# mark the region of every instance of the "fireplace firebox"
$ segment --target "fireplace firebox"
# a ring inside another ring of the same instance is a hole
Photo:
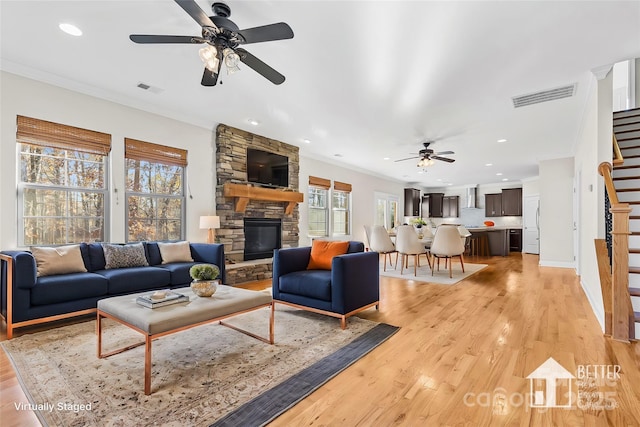
[[[244,260],[251,260],[269,258],[273,257],[273,250],[281,248],[282,220],[274,218],[244,218],[244,233],[245,237],[244,254]]]

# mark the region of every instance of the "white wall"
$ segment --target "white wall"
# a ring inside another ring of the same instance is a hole
[[[363,225],[373,225],[375,214],[374,192],[380,192],[398,196],[400,215],[404,210],[404,183],[381,179],[372,175],[313,159],[308,157],[300,156],[300,190],[305,196],[304,202],[299,205],[300,213],[300,247],[311,244],[311,239],[308,235],[308,207],[307,200],[309,176],[313,176],[352,184],[352,234],[346,237],[340,236],[340,240],[350,239],[364,242],[365,238]]]
[[[573,236],[573,192],[574,158],[569,158],[541,161],[539,165],[540,213],[540,266],[573,267],[574,263]]]
[[[0,249],[17,248],[18,236],[16,228],[17,220],[17,169],[16,116],[21,115],[111,134],[112,138],[110,187],[111,209],[109,216],[109,241],[124,242],[126,237],[124,187],[125,176],[124,161],[124,138],[127,137],[188,150],[188,174],[187,181],[190,191],[187,196],[186,238],[193,241],[206,241],[206,230],[199,230],[199,216],[213,213],[215,208],[214,195],[215,171],[213,167],[215,144],[213,131],[90,96],[27,79],[4,71],[0,75],[1,92],[0,97],[0,199],[3,203],[0,207]]]
[[[599,108],[598,83],[594,76],[588,89],[588,96],[582,120],[581,130],[577,143],[575,157],[575,176],[579,177],[579,184],[576,189],[578,195],[579,205],[578,231],[580,242],[576,256],[579,264],[577,268],[580,273],[580,280],[584,291],[602,327],[604,326],[604,309],[594,244],[594,239],[604,238],[603,224],[604,207],[604,182],[596,170],[601,161],[611,161],[611,143],[610,136],[604,144],[608,145],[608,159],[600,159],[600,154],[598,134],[598,122]]]

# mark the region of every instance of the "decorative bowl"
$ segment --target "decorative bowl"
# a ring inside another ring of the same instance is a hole
[[[198,296],[203,297],[210,297],[217,291],[218,280],[193,280],[190,286],[192,291]]]
[[[488,227],[491,227],[495,225],[496,224],[492,221],[484,221],[484,225]]]

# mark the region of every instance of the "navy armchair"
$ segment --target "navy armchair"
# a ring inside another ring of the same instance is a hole
[[[311,247],[290,248],[274,250],[272,289],[274,302],[339,318],[341,318],[341,329],[346,329],[346,318],[361,311],[374,306],[378,309],[379,299],[379,256],[377,252],[364,252],[364,244],[360,242],[350,242],[347,253],[333,257],[331,270],[307,270],[311,251]]]

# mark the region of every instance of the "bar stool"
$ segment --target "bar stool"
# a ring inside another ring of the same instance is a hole
[[[485,230],[480,232],[473,232],[468,241],[469,245],[468,250],[469,255],[490,256],[488,237],[488,234]]]

